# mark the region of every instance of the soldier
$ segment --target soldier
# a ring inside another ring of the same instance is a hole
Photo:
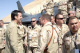
[[[14,10],[13,12],[12,10],[11,16],[12,22],[10,23],[9,24],[7,28],[6,35],[6,48],[5,46],[6,52],[4,53],[24,53],[23,48],[23,44],[22,33],[24,33],[19,31],[20,27],[19,28],[18,23],[20,23],[22,18],[24,18],[22,16],[22,12],[18,10]]]
[[[64,49],[65,49],[64,51],[65,51],[65,53],[79,53],[80,51],[79,50],[80,50],[80,28],[79,28],[79,21],[77,17],[71,17],[71,18],[70,17],[68,21],[69,21],[68,24],[70,30],[64,35],[64,38],[63,38]],[[79,49],[79,50],[78,50]],[[77,52],[76,52],[77,51]]]
[[[68,27],[65,23],[64,25],[64,16],[61,14],[57,14],[55,17],[55,19],[56,25],[53,25],[53,26],[55,29],[57,35],[55,39],[57,40],[58,46],[58,53],[63,53],[63,46],[62,42],[64,34],[68,31]]]
[[[5,53],[5,46],[6,42],[5,35],[5,30],[3,26],[3,20],[0,20],[0,53]]]
[[[28,32],[28,39],[29,41],[28,42],[30,49],[32,53],[36,53],[36,52],[39,47],[39,35],[41,28],[37,23],[37,22],[36,18],[32,18],[31,24],[33,25],[28,27],[29,28],[30,28]]]
[[[41,41],[40,46],[40,51],[43,53],[48,53],[46,52],[47,50],[49,53],[49,46],[48,46],[50,39],[52,35],[52,23],[50,21],[50,15],[46,14],[45,14],[41,16],[40,19],[40,20],[42,27],[40,34],[40,43]],[[48,47],[48,50],[45,49],[47,49]],[[45,51],[44,51],[44,50],[45,50]]]

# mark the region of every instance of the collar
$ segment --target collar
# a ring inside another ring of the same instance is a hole
[[[52,25],[52,23],[51,22],[47,22],[44,26],[48,25]]]

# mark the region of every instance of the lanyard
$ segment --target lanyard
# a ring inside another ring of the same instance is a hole
[[[78,47],[76,43],[77,38],[77,34],[76,33],[74,44],[76,49],[78,49]]]

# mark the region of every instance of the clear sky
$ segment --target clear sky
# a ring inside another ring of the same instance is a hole
[[[10,14],[11,14],[12,11],[18,9],[17,7],[17,3],[16,3],[18,0],[0,0],[0,20],[4,18]],[[19,0],[22,5],[23,6],[27,5],[28,4],[33,1],[35,0]]]

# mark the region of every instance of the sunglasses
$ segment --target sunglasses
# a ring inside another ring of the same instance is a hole
[[[35,21],[31,21],[31,22],[35,22],[36,20]]]
[[[62,20],[65,18],[56,18]]]

